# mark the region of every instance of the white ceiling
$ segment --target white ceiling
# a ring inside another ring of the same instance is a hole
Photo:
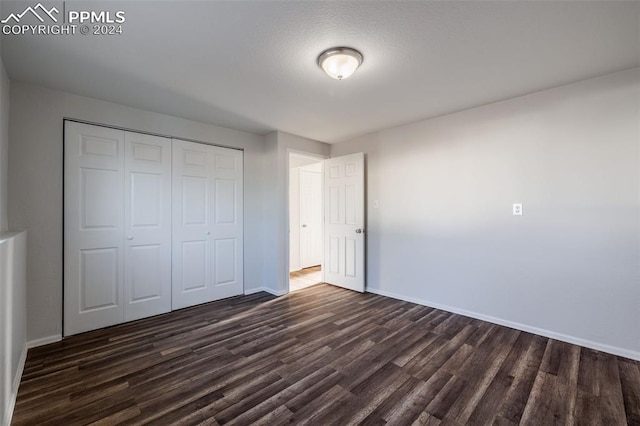
[[[640,65],[640,2],[596,2],[452,2],[387,2],[359,1],[341,2],[229,1],[225,2],[167,1],[90,2],[66,1],[66,10],[125,10],[124,35],[110,36],[2,36],[3,61],[10,78],[163,113],[262,134],[275,129],[331,143],[401,124],[436,116]],[[325,76],[315,62],[320,51],[341,44],[359,49],[364,55],[364,64],[349,80],[337,81]],[[38,1],[16,2],[2,0],[2,18]]]

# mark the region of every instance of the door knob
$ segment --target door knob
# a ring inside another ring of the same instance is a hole
[[[127,240],[133,240],[133,236],[129,235],[128,237],[127,235]]]
[[[210,235],[211,233],[212,232],[208,231],[204,233],[207,235]]]
[[[308,226],[305,224],[303,224],[302,227],[305,228]]]
[[[359,228],[354,231],[358,234],[360,234],[364,232],[364,230],[363,229]]]

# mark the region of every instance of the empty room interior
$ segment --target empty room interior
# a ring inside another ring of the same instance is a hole
[[[0,11],[0,425],[224,425],[640,425],[640,1],[217,1],[1,0]]]

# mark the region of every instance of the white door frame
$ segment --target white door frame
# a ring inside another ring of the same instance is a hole
[[[286,182],[285,195],[285,218],[286,216],[285,225],[285,260],[286,282],[287,288],[286,293],[290,293],[290,208],[290,159],[292,154],[299,156],[322,161],[331,157],[315,153],[298,150],[290,148],[287,148],[286,152],[285,167],[285,178]],[[322,280],[324,281],[324,250],[322,250],[323,256],[321,267]],[[324,195],[324,179],[322,179],[322,192]],[[324,219],[322,222],[322,233],[324,236]],[[322,173],[322,177],[324,177],[324,170]]]

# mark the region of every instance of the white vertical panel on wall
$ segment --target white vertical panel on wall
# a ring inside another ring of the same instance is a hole
[[[171,311],[171,139],[131,132],[125,132],[125,171],[124,226],[125,230],[124,257],[124,320],[129,321]]]
[[[213,177],[214,181],[213,212],[213,263],[214,267],[213,282],[213,295],[215,300],[241,294],[243,294],[243,151],[218,147],[214,147]]]
[[[213,179],[212,175],[213,147],[201,144],[173,139],[173,196],[172,200],[173,210],[173,235],[172,245],[173,257],[172,286],[172,309],[178,309],[204,302],[212,299],[212,264],[208,261],[212,256],[212,244],[211,240],[212,224],[211,214]]]
[[[300,259],[300,233],[301,229],[300,218],[300,168],[291,168],[289,172],[289,240],[290,255],[289,262],[289,270],[290,272],[302,269]]]
[[[124,135],[124,131],[66,121],[65,125],[64,226],[65,231],[64,252],[64,334],[69,335],[122,322],[124,313],[123,295],[124,291],[123,237],[124,223]]]
[[[299,173],[300,178],[299,211],[301,228],[300,229],[300,260],[302,269],[315,266],[322,264],[323,248],[322,221],[323,217],[322,208],[322,173],[302,167]]]
[[[172,308],[177,309],[241,294],[243,290],[243,229],[242,222],[243,198],[242,193],[243,157],[241,151],[174,139],[173,144],[173,244]]]
[[[26,326],[27,315],[26,296],[26,250],[27,240],[26,231],[18,233],[0,233],[0,424],[10,424],[27,353]]]

